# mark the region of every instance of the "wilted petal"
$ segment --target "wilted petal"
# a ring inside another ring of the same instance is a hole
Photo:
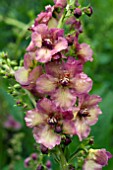
[[[56,87],[56,83],[55,85],[56,81],[56,79],[51,76],[47,74],[44,74],[38,78],[36,84],[36,88],[38,92],[46,94],[54,91]]]
[[[54,132],[51,128],[50,130],[50,127],[46,125],[47,126],[40,125],[42,126],[36,127],[35,127],[33,131],[34,137],[37,143],[43,144],[44,146],[50,149],[51,149],[57,145],[59,145],[61,141],[61,136],[55,133]]]
[[[27,111],[27,113],[25,117],[25,121],[27,126],[31,128],[44,122],[44,119],[46,115],[43,115],[42,112],[41,114],[39,110],[33,109],[35,110],[31,110]]]
[[[98,164],[93,160],[86,160],[83,166],[83,170],[102,170],[102,166]]]
[[[72,88],[73,88],[77,91],[75,92],[79,94],[86,93],[87,93],[91,90],[92,86],[92,81],[86,74],[82,73],[81,73],[79,74],[75,77],[76,78],[71,79],[72,84]]]
[[[20,69],[15,72],[15,77],[16,81],[20,83],[22,85],[27,85],[28,84],[28,80],[29,70],[24,68],[25,67],[21,67]]]
[[[76,96],[74,95],[72,91],[67,88],[61,88],[57,89],[52,95],[52,98],[54,101],[57,107],[58,106],[65,108],[68,108],[74,105],[76,100]]]
[[[52,54],[51,50],[50,50],[46,48],[41,48],[37,50],[36,55],[36,60],[42,63],[46,63],[50,61],[51,61],[52,55]]]

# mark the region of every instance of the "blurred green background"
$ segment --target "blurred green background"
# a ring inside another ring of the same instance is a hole
[[[94,13],[93,13],[92,17],[83,16],[82,20],[84,27],[84,32],[81,36],[82,42],[86,42],[90,44],[94,51],[94,63],[87,63],[85,66],[85,72],[94,80],[92,94],[96,94],[102,96],[103,100],[100,106],[103,112],[99,119],[98,123],[92,127],[92,132],[90,133],[94,136],[95,142],[94,148],[105,148],[113,154],[113,55],[113,5],[113,0],[106,1],[106,0],[93,1],[81,0],[81,3],[86,5],[90,2],[93,8]],[[44,10],[44,6],[48,4],[53,4],[52,0],[14,0],[1,0],[0,3],[0,51],[8,52],[10,58],[13,59],[19,60],[23,57],[24,53],[29,41],[28,36],[28,30],[27,32],[28,25],[31,25],[33,20],[40,11]],[[12,146],[10,140],[13,136],[15,139],[16,132],[10,131],[4,128],[3,123],[7,118],[7,114],[12,114],[16,120],[22,124],[22,128],[18,132],[19,134],[23,133],[24,135],[17,143],[17,145],[22,145],[20,150],[16,151],[15,155],[21,155],[21,161],[16,161],[15,168],[14,170],[24,170],[23,160],[31,153],[35,151],[33,145],[34,141],[30,129],[26,128],[23,120],[24,114],[23,109],[15,106],[14,98],[7,93],[9,82],[1,77],[0,80],[0,170],[8,170],[10,163],[14,160],[9,150]],[[111,159],[107,167],[103,168],[105,170],[113,170],[113,159]]]

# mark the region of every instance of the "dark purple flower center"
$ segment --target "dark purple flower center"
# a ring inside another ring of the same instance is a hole
[[[85,109],[81,109],[78,113],[78,115],[80,118],[85,117],[90,117],[90,115],[87,108],[83,108]]]
[[[59,81],[60,85],[64,86],[68,86],[70,82],[70,74],[68,73],[64,73],[64,75],[62,77],[61,75]]]
[[[51,40],[49,39],[44,39],[42,43],[43,46],[46,47],[51,50],[53,49],[53,45]]]
[[[68,86],[70,80],[66,77],[62,78],[64,79],[60,79],[60,81],[59,81],[62,86]]]
[[[48,123],[49,125],[53,125],[57,124],[58,121],[57,120],[55,117],[52,117],[48,119]]]

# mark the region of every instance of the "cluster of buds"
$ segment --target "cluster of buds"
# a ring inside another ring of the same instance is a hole
[[[79,36],[83,31],[81,23],[78,18],[84,13],[90,16],[92,13],[92,8],[90,7],[81,9],[74,0],[67,3],[67,0],[54,0],[55,6],[49,6],[51,5],[45,7],[45,12],[41,12],[36,18],[33,26],[29,29],[31,32],[31,41],[26,49],[26,53],[24,56],[24,66],[15,72],[15,79],[21,86],[23,88],[31,92],[36,100],[36,107],[32,110],[28,110],[25,119],[26,125],[31,128],[33,128],[33,135],[37,143],[42,145],[51,150],[57,145],[60,145],[63,139],[68,137],[70,138],[75,135],[77,135],[80,141],[88,137],[90,133],[90,126],[94,125],[98,120],[98,116],[102,113],[98,105],[101,100],[100,96],[94,95],[89,94],[92,88],[92,81],[90,77],[84,73],[83,68],[84,64],[88,61],[92,62],[93,60],[92,56],[93,52],[89,45],[85,43],[79,43]],[[91,161],[96,165],[94,161],[88,157],[82,169],[86,170],[89,165]],[[63,27],[66,23],[70,31],[71,32],[65,35]],[[111,156],[106,156],[107,152],[103,151],[106,158],[106,163]],[[102,164],[96,167],[100,167],[99,168],[107,164]],[[94,167],[93,170],[97,169]]]
[[[38,153],[32,153],[31,155],[24,160],[24,166],[27,168],[34,169],[35,168],[37,170],[42,170],[46,169],[47,170],[51,170],[51,165],[52,167],[51,161],[49,160],[46,161],[46,165],[42,164],[44,163],[42,162],[37,154]]]

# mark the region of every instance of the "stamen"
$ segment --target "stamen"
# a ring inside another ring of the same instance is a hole
[[[55,117],[50,118],[48,119],[48,123],[49,125],[53,125],[57,124],[57,121]]]

